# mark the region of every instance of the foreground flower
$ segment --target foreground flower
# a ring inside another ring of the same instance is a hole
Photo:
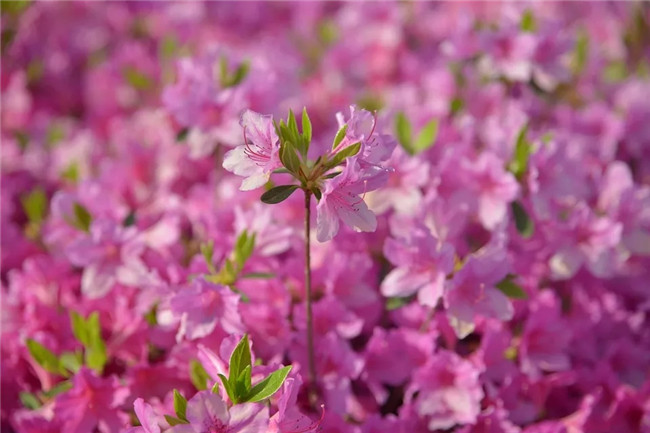
[[[235,405],[229,409],[226,404],[220,396],[210,391],[200,391],[188,401],[186,415],[189,424],[176,425],[167,432],[172,433],[257,433],[265,431],[268,424],[268,409],[261,404],[247,403]]]
[[[279,155],[280,144],[279,139],[274,127],[272,115],[263,115],[247,109],[242,115],[240,123],[243,129],[244,137],[244,144],[230,151],[224,156],[223,167],[239,176],[245,177],[240,188],[242,190],[252,190],[262,186],[269,180],[271,172],[281,166]]]
[[[322,197],[317,206],[317,238],[321,243],[332,239],[338,232],[340,219],[348,226],[356,231],[371,232],[375,230],[377,225],[376,216],[368,207],[362,197],[364,193],[375,190],[385,183],[387,173],[379,169],[371,171],[361,169],[360,164],[351,157],[341,174],[325,182]]]

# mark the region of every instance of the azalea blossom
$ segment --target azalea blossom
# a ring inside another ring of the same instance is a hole
[[[187,402],[186,417],[190,424],[178,424],[167,431],[171,433],[258,433],[264,430],[268,422],[268,409],[262,405],[254,403],[247,403],[239,404],[229,408],[220,396],[210,391],[200,391]]]
[[[265,184],[268,180],[272,171],[281,167],[279,156],[279,140],[273,124],[272,116],[260,114],[247,109],[241,116],[240,124],[243,129],[245,143],[231,150],[224,156],[223,168],[245,178],[242,182],[240,189],[245,191],[255,189]]]

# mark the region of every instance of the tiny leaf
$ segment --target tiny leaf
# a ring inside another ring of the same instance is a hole
[[[312,125],[306,109],[307,108],[303,108],[302,117],[302,134],[308,145],[311,141],[312,137]]]
[[[47,399],[50,399],[71,389],[73,386],[72,381],[66,380],[57,384],[48,390],[43,392],[41,395]]]
[[[385,305],[386,309],[386,310],[390,311],[398,309],[408,304],[413,300],[413,296],[408,296],[410,297],[394,297],[388,298]]]
[[[252,364],[248,335],[246,333],[232,352],[229,363],[229,380],[231,385],[235,385],[237,380],[245,369]]]
[[[182,420],[170,415],[165,414],[164,416],[165,420],[169,423],[170,426],[173,426],[181,424],[189,424],[189,422],[187,421]]]
[[[409,154],[413,154],[412,135],[412,128],[411,124],[409,120],[403,112],[397,112],[395,119],[395,130],[398,140],[402,146]]]
[[[293,366],[286,366],[270,374],[264,379],[253,387],[250,392],[246,397],[244,401],[249,402],[258,402],[270,397],[280,388]]]
[[[356,155],[359,151],[361,147],[361,142],[358,142],[346,147],[334,155],[334,157],[325,164],[326,171],[337,166],[343,162],[347,158]]]
[[[74,218],[75,216],[74,222],[74,226],[79,229],[83,231],[88,232],[90,228],[90,225],[92,221],[92,217],[88,210],[84,206],[77,202],[73,205]]]
[[[527,295],[523,288],[514,282],[515,276],[509,273],[506,277],[496,284],[497,289],[498,289],[503,293],[510,298],[517,299],[523,299],[527,298]]]
[[[207,389],[207,384],[210,377],[209,375],[201,363],[196,360],[190,360],[190,378],[194,386],[198,391]]]
[[[232,388],[228,380],[223,374],[219,374],[219,378],[221,381],[228,396],[233,403],[237,403],[237,401]]]
[[[37,341],[29,338],[26,342],[27,347],[32,358],[47,371],[51,373],[62,375],[67,377],[67,373],[61,366],[58,357],[51,351]]]
[[[419,153],[428,149],[434,145],[438,133],[439,123],[437,119],[433,119],[426,124],[419,132],[415,141],[413,149],[414,153]]]
[[[534,223],[528,214],[523,206],[517,201],[511,203],[511,207],[514,217],[515,221],[515,225],[518,231],[523,238],[530,238],[534,232]]]
[[[29,221],[37,224],[41,223],[44,219],[47,209],[47,197],[44,190],[38,186],[28,194],[21,198],[21,203],[24,211]]]
[[[184,396],[181,395],[178,390],[174,389],[173,392],[174,404],[174,408],[176,416],[183,421],[187,421],[186,415],[187,405],[187,401]]]
[[[526,123],[520,130],[517,137],[514,154],[512,159],[508,165],[508,170],[514,174],[519,180],[524,175],[527,169],[532,147],[531,143],[528,141],[527,136],[528,125]]]
[[[347,123],[340,128],[335,136],[332,148],[336,148],[343,140],[345,138],[348,127]]]
[[[266,272],[251,272],[245,274],[241,276],[241,278],[248,279],[270,279],[275,277],[275,274]]]
[[[264,193],[261,197],[261,201],[268,204],[276,204],[281,202],[287,199],[298,187],[297,185],[283,185],[281,186],[274,187]]]
[[[33,410],[37,409],[42,406],[42,404],[35,394],[24,391],[20,391],[19,396],[20,400],[24,407],[28,409]]]

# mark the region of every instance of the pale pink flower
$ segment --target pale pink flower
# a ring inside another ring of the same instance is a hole
[[[255,189],[262,186],[269,180],[271,172],[282,166],[279,156],[279,139],[274,127],[271,115],[263,115],[247,109],[241,116],[240,123],[243,129],[245,143],[231,150],[224,156],[223,167],[239,176],[245,177],[241,185],[240,189],[245,191]]]

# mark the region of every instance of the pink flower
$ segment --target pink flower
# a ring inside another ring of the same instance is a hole
[[[505,171],[503,167],[504,162],[492,153],[482,153],[476,161],[465,165],[465,167],[470,178],[468,179],[469,187],[474,190],[478,198],[478,215],[481,222],[486,229],[493,230],[498,224],[504,220],[507,214],[508,204],[516,198],[519,190],[519,187],[515,178],[511,173]]]
[[[377,225],[376,216],[370,211],[360,195],[378,188],[386,181],[386,172],[382,169],[377,168],[369,170],[362,170],[359,164],[354,158],[350,158],[341,174],[331,179],[325,181],[322,196],[317,206],[317,241],[324,242],[330,240],[338,233],[340,219],[347,225],[357,231],[370,232],[374,231]]]
[[[140,422],[141,426],[137,427],[132,427],[126,430],[126,433],[160,433],[161,430],[151,405],[145,403],[142,398],[137,398],[134,403],[134,409],[137,417]]]
[[[220,396],[210,391],[201,391],[196,394],[188,401],[186,415],[189,424],[178,424],[167,431],[171,433],[258,433],[266,430],[268,423],[268,409],[261,404],[249,403],[238,404],[228,409],[226,404]]]
[[[263,115],[247,109],[241,116],[240,123],[243,129],[245,143],[231,150],[224,156],[223,167],[239,176],[245,177],[240,188],[245,191],[257,188],[265,184],[269,179],[271,172],[281,166],[279,155],[279,139],[274,127],[271,115]]]
[[[244,331],[238,310],[239,296],[226,287],[210,283],[200,277],[188,285],[181,287],[179,291],[170,301],[172,312],[181,317],[181,323],[177,335],[177,342],[183,338],[194,339],[204,337],[212,333],[218,324],[228,333],[243,333]]]
[[[450,321],[459,338],[463,338],[473,331],[475,317],[479,315],[504,320],[510,320],[513,315],[513,307],[508,298],[494,286],[506,275],[504,263],[506,259],[503,251],[497,248],[490,248],[482,251],[479,255],[471,256],[464,265],[454,276],[450,282],[444,297],[445,304]]]
[[[324,416],[324,409],[320,420],[313,421],[297,409],[296,404],[299,390],[302,384],[302,380],[298,377],[288,377],[283,384],[283,392],[277,403],[278,408],[278,412],[271,417],[267,433],[307,433],[315,431],[319,428]]]
[[[398,142],[390,135],[386,134],[382,134],[377,131],[377,120],[375,115],[364,109],[359,109],[354,106],[350,106],[350,118],[346,123],[342,113],[337,113],[337,120],[340,129],[347,124],[347,128],[345,137],[331,153],[335,153],[357,142],[361,142],[362,144],[358,159],[369,164],[378,164],[389,159]]]
[[[432,357],[427,364],[414,372],[411,385],[407,390],[406,402],[412,404],[417,414],[426,419],[429,431],[449,429],[458,424],[470,424],[475,422],[480,412],[480,404],[483,394],[479,380],[479,371],[468,361],[464,360],[454,353],[446,350],[440,352]],[[417,397],[414,396],[417,391]]]
[[[395,297],[393,296],[405,297],[417,293],[419,301],[424,305],[435,307],[442,296],[446,275],[453,270],[454,260],[454,251],[451,245],[440,241],[432,235],[426,227],[418,226],[405,237],[398,239],[389,238],[384,245],[384,253],[390,262],[397,266],[386,276],[381,285],[381,293],[385,296]]]
[[[120,385],[117,377],[99,378],[90,370],[84,367],[80,369],[73,380],[73,388],[57,398],[55,406],[55,417],[63,422],[64,431],[74,433],[85,433],[93,431],[96,427],[101,433],[111,433],[120,431],[125,422],[126,415],[119,411],[119,406],[123,404],[128,395],[128,390]]]

